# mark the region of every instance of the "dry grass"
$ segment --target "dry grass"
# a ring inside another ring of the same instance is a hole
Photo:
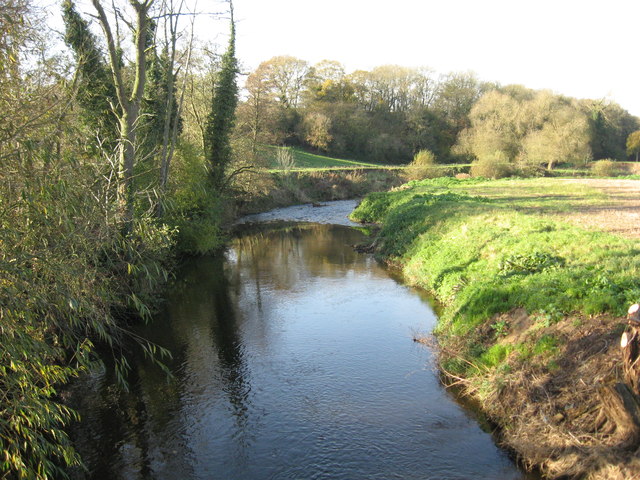
[[[554,353],[549,364],[524,360],[514,351],[507,360],[510,369],[499,371],[486,369],[480,376],[469,379],[452,376],[449,384],[463,387],[463,393],[479,400],[484,411],[500,428],[497,432],[499,443],[516,453],[524,467],[539,468],[547,478],[582,478],[590,480],[640,479],[640,450],[626,445],[625,440],[608,431],[596,428],[598,416],[601,412],[598,390],[602,385],[620,380],[619,361],[619,333],[622,319],[604,315],[588,317],[570,317],[561,322],[542,328],[520,308],[507,314],[496,316],[495,321],[506,321],[511,325],[510,332],[501,342],[517,344],[526,339],[533,342],[545,334],[560,338],[561,350]],[[440,348],[440,355],[445,359],[456,355],[457,347],[452,344]]]

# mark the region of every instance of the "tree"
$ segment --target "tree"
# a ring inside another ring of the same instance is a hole
[[[640,149],[640,129],[631,133],[628,137],[626,142],[627,152],[628,155],[632,155],[635,154],[635,161],[637,162],[639,157]]]
[[[630,114],[615,103],[601,99],[599,100],[581,100],[580,104],[588,119],[590,127],[590,145],[595,159],[610,159],[625,160],[627,156],[626,148],[626,141],[630,133],[639,128],[638,119]]]
[[[468,116],[474,104],[481,96],[485,92],[492,89],[491,85],[484,84],[479,81],[473,73],[453,73],[446,76],[439,83],[436,93],[436,97],[433,104],[434,108],[442,112],[451,124],[456,134],[469,126],[469,120]]]
[[[170,0],[167,5],[168,10],[165,25],[165,34],[164,45],[161,55],[155,55],[151,70],[150,93],[150,104],[152,115],[152,120],[147,130],[155,141],[155,148],[159,150],[159,158],[158,201],[156,207],[156,215],[161,218],[164,213],[164,202],[169,176],[169,172],[175,146],[182,126],[181,113],[185,88],[183,86],[181,98],[177,97],[177,80],[178,73],[175,69],[177,53],[178,22],[181,16],[182,1],[176,12],[173,0]],[[191,28],[191,38],[187,48],[186,71],[190,69],[190,64],[193,40],[193,22]]]
[[[511,164],[518,161],[524,166],[537,168],[544,163],[551,170],[558,162],[583,163],[589,156],[589,125],[584,113],[575,102],[547,91],[533,91],[514,86],[486,92],[472,108],[469,117],[471,126],[460,133],[457,147],[459,151],[472,154],[476,159],[490,163]]]
[[[226,178],[226,171],[232,159],[230,136],[233,129],[238,98],[238,89],[236,81],[236,76],[238,72],[237,61],[235,54],[235,25],[233,15],[233,3],[229,0],[231,16],[229,44],[221,60],[221,68],[214,91],[210,112],[207,119],[205,143],[205,155],[209,163],[211,183],[214,189],[220,191],[225,188]]]
[[[131,84],[127,85],[128,76],[124,73],[124,67],[121,61],[119,38],[113,35],[111,24],[103,7],[99,0],[91,0],[97,14],[98,21],[103,31],[108,49],[109,65],[117,100],[114,112],[117,116],[119,124],[118,187],[118,204],[123,223],[123,233],[130,233],[134,215],[134,169],[136,161],[136,142],[137,130],[140,124],[141,105],[146,82],[147,56],[147,36],[149,32],[150,11],[154,0],[128,0],[134,11],[135,21],[129,26],[132,30],[135,59],[133,63],[133,72]]]
[[[336,61],[324,60],[312,66],[305,81],[306,88],[303,97],[305,107],[320,103],[335,103],[343,101],[348,101],[352,94],[350,83],[346,81],[345,71],[343,65]]]
[[[316,112],[311,112],[305,116],[303,123],[304,135],[305,141],[315,148],[322,151],[327,151],[329,145],[333,138],[330,132],[331,128],[331,120],[324,114]]]
[[[490,91],[482,96],[470,111],[469,118],[472,128],[460,137],[460,144],[466,143],[462,149],[469,152],[479,159],[488,158],[494,158],[499,151],[499,156],[509,162],[513,162],[519,152],[521,139],[518,134],[518,116],[520,104],[509,95],[496,91]]]
[[[267,80],[277,99],[284,108],[291,109],[297,108],[299,104],[305,82],[310,71],[308,63],[306,61],[290,56],[276,56],[265,62],[265,67],[267,74]]]
[[[270,88],[267,76],[268,65],[263,61],[257,69],[248,76],[245,85],[245,89],[247,92],[247,100],[238,108],[238,118],[242,128],[249,136],[252,154],[256,155],[259,144],[270,142],[274,144],[282,143],[282,139],[276,137],[276,133],[274,127],[274,120],[276,108],[276,104],[273,93]]]
[[[563,162],[578,164],[584,163],[590,157],[589,138],[589,126],[586,118],[575,109],[568,106],[561,106],[552,112],[548,120],[541,129],[530,132],[523,141],[523,156],[530,163],[547,163],[547,170],[552,170],[558,163]]]
[[[116,94],[103,54],[99,49],[96,37],[90,32],[89,23],[82,18],[77,11],[73,0],[64,0],[62,5],[63,17],[65,25],[65,41],[74,53],[77,66],[77,100],[82,110],[82,116],[85,123],[98,138],[99,143],[110,152],[115,148],[118,132],[117,118],[112,110],[111,105],[115,102]]]

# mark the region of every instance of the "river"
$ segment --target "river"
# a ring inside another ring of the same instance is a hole
[[[275,223],[244,226],[223,256],[194,258],[183,264],[155,321],[138,332],[172,351],[171,378],[143,357],[133,357],[129,393],[115,387],[111,369],[98,370],[75,386],[83,419],[73,436],[93,479],[221,479],[230,480],[295,479],[511,480],[527,478],[479,426],[473,414],[463,408],[439,383],[431,350],[411,340],[416,332],[430,332],[436,319],[426,295],[402,284],[368,255],[356,253],[351,247],[365,238],[345,217],[354,203],[336,202],[327,207],[296,209],[251,219],[255,220],[319,220],[324,223]]]

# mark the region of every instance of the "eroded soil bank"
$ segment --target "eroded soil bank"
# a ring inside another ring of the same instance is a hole
[[[622,382],[620,337],[627,323],[623,313],[638,293],[636,248],[637,228],[627,226],[637,214],[637,181],[554,180],[553,189],[561,207],[545,205],[531,207],[530,199],[543,194],[542,184],[524,182],[522,192],[488,194],[484,186],[468,186],[475,196],[464,196],[459,185],[444,189],[428,182],[370,199],[355,212],[353,219],[380,222],[383,228],[374,243],[378,254],[403,270],[408,281],[432,291],[445,305],[436,334],[440,350],[440,365],[449,383],[457,385],[477,402],[496,425],[499,442],[516,453],[522,464],[541,470],[548,478],[640,479],[640,439],[616,419],[602,402],[605,389]],[[591,197],[584,197],[571,190],[573,181],[590,190]],[[626,240],[593,230],[613,232],[634,240]],[[580,209],[571,206],[571,195],[579,199]],[[566,198],[556,192],[568,189]],[[517,191],[517,182],[506,186]],[[494,192],[504,192],[499,183]],[[625,269],[630,275],[623,280]]]

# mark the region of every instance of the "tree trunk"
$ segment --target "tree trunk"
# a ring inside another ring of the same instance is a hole
[[[134,192],[133,183],[135,159],[135,136],[134,127],[131,120],[138,117],[135,112],[126,111],[120,118],[119,160],[118,177],[118,207],[123,225],[124,234],[131,233],[134,213]]]
[[[618,383],[613,386],[609,385],[601,387],[598,392],[602,406],[601,415],[604,421],[609,423],[606,426],[606,431],[612,433],[621,447],[628,447],[635,446],[640,440],[640,406],[636,398],[626,384]]]
[[[624,379],[627,384],[635,395],[640,395],[640,327],[634,324],[628,326],[622,336],[621,343],[623,362],[623,367]]]

